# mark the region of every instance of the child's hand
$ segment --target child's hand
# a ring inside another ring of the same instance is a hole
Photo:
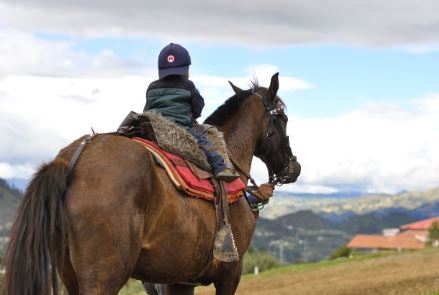
[[[266,200],[270,198],[273,196],[274,186],[273,184],[269,183],[263,183],[265,184],[261,184],[258,188],[259,193],[260,197],[261,197],[265,200]]]

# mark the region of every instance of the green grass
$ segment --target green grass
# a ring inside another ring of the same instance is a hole
[[[354,253],[352,257],[348,258],[341,258],[330,260],[326,260],[318,262],[312,263],[308,263],[289,265],[282,266],[260,273],[260,276],[267,277],[274,276],[279,274],[288,273],[296,273],[317,270],[332,267],[336,265],[358,261],[366,260],[395,255],[402,254],[398,252],[389,251],[384,252],[379,252],[366,254],[362,253]],[[250,273],[249,275],[244,275],[243,279],[255,277]]]
[[[342,258],[331,260],[327,260],[314,263],[307,263],[291,265],[286,265],[277,267],[261,273],[257,277],[269,277],[276,276],[282,274],[291,273],[291,274],[317,270],[321,269],[328,268],[341,264],[350,263],[356,261],[370,260],[375,258],[405,254],[397,252],[387,251],[386,252],[368,253],[370,254],[358,253],[354,253],[353,258]],[[142,295],[146,294],[140,281],[134,280],[130,280],[118,294],[125,295]],[[254,274],[247,274],[242,276],[242,280],[249,280],[257,278]],[[435,293],[426,293],[421,295],[439,295],[439,291]],[[433,251],[438,249],[433,249],[429,252],[437,253]],[[428,253],[428,248],[424,252]]]
[[[128,282],[119,293],[119,295],[146,295],[146,293],[140,281],[131,279]]]
[[[353,253],[353,257],[349,258],[342,258],[311,263],[281,266],[261,273],[257,276],[250,274],[244,275],[242,278],[242,284],[246,282],[250,283],[262,280],[269,280],[274,279],[278,276],[299,275],[309,272],[310,274],[314,271],[318,271],[328,269],[327,271],[331,271],[331,268],[336,268],[339,266],[353,264],[353,267],[358,266],[358,263],[374,263],[374,259],[382,260],[382,259],[396,261],[407,259],[415,255],[418,262],[421,263],[428,261],[439,254],[439,248],[428,248],[421,251],[411,252],[394,252],[390,251],[364,254],[366,253]],[[124,295],[142,295],[146,294],[140,282],[131,279],[128,284],[123,288],[119,294]],[[425,285],[426,289],[412,295],[439,295],[439,291],[435,290],[435,288],[429,288]]]

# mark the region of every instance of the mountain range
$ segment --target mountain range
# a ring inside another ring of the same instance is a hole
[[[270,202],[264,209],[261,214],[262,217],[272,219],[302,210],[310,210],[320,215],[332,220],[343,219],[356,214],[366,214],[374,212],[386,212],[386,211],[407,213],[418,219],[426,218],[437,215],[439,206],[439,188],[435,188],[424,192],[402,192],[394,195],[388,194],[363,194],[357,193],[350,195],[345,195],[333,194],[329,195],[321,194],[297,194],[285,192],[276,192]]]
[[[278,191],[266,207],[261,212],[251,246],[260,250],[266,250],[272,255],[278,257],[281,263],[295,263],[317,261],[327,258],[338,247],[347,243],[354,235],[359,233],[368,234],[379,233],[386,228],[396,228],[402,225],[434,216],[439,216],[439,188],[423,192],[405,192],[394,195],[383,194],[358,196],[354,194],[336,195],[297,195]],[[22,196],[22,192],[18,189],[12,187],[4,180],[0,178],[0,256],[12,223],[13,216]]]
[[[256,229],[252,242],[253,247],[260,250],[264,249],[284,263],[312,262],[328,258],[332,252],[339,247],[348,243],[354,235],[359,233],[366,234],[380,234],[384,228],[398,228],[402,225],[410,223],[420,220],[406,213],[396,212],[385,212],[387,213],[374,212],[361,215],[354,214],[342,220],[330,220],[310,210],[305,210],[292,213],[273,219],[259,218]]]

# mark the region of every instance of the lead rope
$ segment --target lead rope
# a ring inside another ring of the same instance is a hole
[[[240,172],[251,182],[254,186],[258,187],[257,183],[256,182],[251,176],[250,174],[245,172],[235,160],[230,156],[229,157],[229,158],[233,164],[239,171]]]

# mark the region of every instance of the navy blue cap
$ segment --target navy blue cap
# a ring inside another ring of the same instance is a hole
[[[159,79],[170,75],[183,75],[187,73],[191,64],[191,60],[190,56],[188,52],[185,48],[178,44],[172,43],[163,48],[160,53],[158,59]]]

